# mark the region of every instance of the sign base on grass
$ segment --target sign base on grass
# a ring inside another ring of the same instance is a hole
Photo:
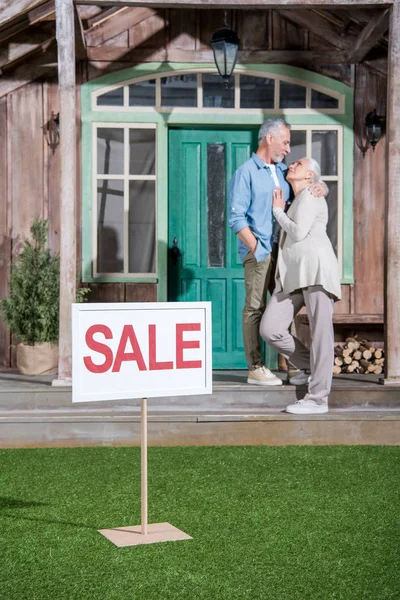
[[[141,534],[142,529],[141,525],[98,530],[98,531],[115,545],[119,547],[147,544],[170,541],[176,541],[188,539],[192,539],[192,537],[168,523],[147,524],[147,534]]]

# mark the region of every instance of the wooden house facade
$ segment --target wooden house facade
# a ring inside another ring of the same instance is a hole
[[[233,237],[226,224],[226,185],[232,172],[255,149],[257,129],[267,116],[282,115],[292,126],[292,159],[311,154],[321,163],[323,177],[329,187],[330,235],[342,266],[342,299],[335,307],[336,332],[358,331],[386,341],[388,356],[386,382],[400,381],[400,329],[397,299],[400,288],[400,148],[397,134],[400,111],[400,21],[398,1],[360,3],[356,1],[228,2],[184,2],[96,0],[16,0],[0,9],[0,297],[8,295],[10,263],[15,257],[35,215],[49,218],[49,245],[61,255],[60,379],[70,376],[70,331],[69,310],[76,284],[91,286],[90,302],[213,300],[215,367],[219,368],[243,368],[240,316],[244,294],[243,277]],[[225,9],[229,25],[240,36],[239,59],[227,88],[217,73],[209,43],[214,32],[222,26]],[[373,110],[386,119],[387,133],[373,151],[365,137],[365,116]],[[0,321],[0,365],[12,367],[14,359],[9,332]],[[59,114],[59,138],[54,117]]]

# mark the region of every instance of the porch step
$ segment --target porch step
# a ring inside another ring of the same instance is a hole
[[[385,411],[379,410],[360,411],[338,410],[333,409],[328,414],[300,416],[287,414],[278,410],[265,410],[261,412],[240,411],[212,412],[152,412],[148,418],[148,446],[219,445],[333,445],[337,444],[354,445],[400,445],[400,410]],[[28,413],[13,411],[0,413],[0,447],[67,447],[105,445],[140,446],[140,416],[138,407],[136,411],[124,412],[95,411],[84,414],[80,411],[59,411]]]
[[[371,444],[394,445],[400,444],[400,386],[381,386],[376,376],[339,376],[335,378],[330,398],[330,412],[324,415],[297,416],[284,413],[285,406],[304,396],[305,390],[288,385],[271,388],[247,385],[245,372],[214,372],[213,377],[213,394],[207,395],[156,398],[148,400],[148,445],[237,445],[258,444],[277,445],[300,444]],[[51,388],[51,378],[26,378],[13,374],[0,374],[0,447],[35,447],[109,445],[140,445],[140,400],[72,404],[71,388]]]

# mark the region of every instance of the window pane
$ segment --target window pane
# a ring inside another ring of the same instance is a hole
[[[329,218],[328,222],[327,231],[329,237],[331,241],[336,254],[337,254],[337,245],[338,237],[337,233],[338,225],[338,186],[337,182],[329,181],[325,183],[329,189],[329,193],[326,198],[328,205]]]
[[[292,83],[281,81],[280,86],[280,108],[306,108],[306,88]]]
[[[129,129],[129,146],[130,150],[129,171],[130,175],[151,175],[155,174],[155,129]]]
[[[337,130],[329,130],[327,131],[312,131],[312,157],[320,163],[322,175],[337,175]]]
[[[197,75],[195,74],[161,78],[161,105],[165,107],[171,107],[175,106],[184,107],[197,107]]]
[[[156,80],[153,79],[129,85],[129,106],[155,106],[156,102]]]
[[[123,273],[123,231],[124,199],[123,195],[124,185],[123,181],[108,180],[97,181],[97,252],[98,258],[97,271],[100,273]]]
[[[123,87],[110,91],[97,97],[97,106],[123,106]]]
[[[207,144],[207,199],[208,221],[208,265],[211,267],[225,267],[225,190],[226,186],[225,177],[225,144]]]
[[[124,134],[123,128],[97,128],[97,174],[123,174],[124,168],[124,156],[123,152]]]
[[[311,107],[313,108],[334,109],[338,108],[339,104],[339,100],[316,90],[311,90]]]
[[[203,94],[203,107],[228,108],[234,108],[234,78],[231,76],[227,89],[223,80],[220,75],[214,74],[203,74],[202,78]]]
[[[272,79],[250,76],[240,75],[240,108],[274,108],[274,93],[275,81]]]
[[[156,225],[155,202],[155,181],[129,181],[129,273],[156,273],[156,267],[155,260],[156,254]]]
[[[285,157],[283,162],[288,165],[306,156],[306,131],[296,130],[291,130],[291,151],[289,155]]]

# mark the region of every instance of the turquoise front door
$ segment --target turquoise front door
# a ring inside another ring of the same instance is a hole
[[[252,151],[257,145],[257,130],[193,130],[171,129],[169,133],[169,236],[168,295],[170,301],[212,301],[212,307],[213,369],[246,369],[241,323],[245,293],[243,277],[243,268],[237,252],[236,238],[228,227],[227,186],[233,171],[250,157]]]

